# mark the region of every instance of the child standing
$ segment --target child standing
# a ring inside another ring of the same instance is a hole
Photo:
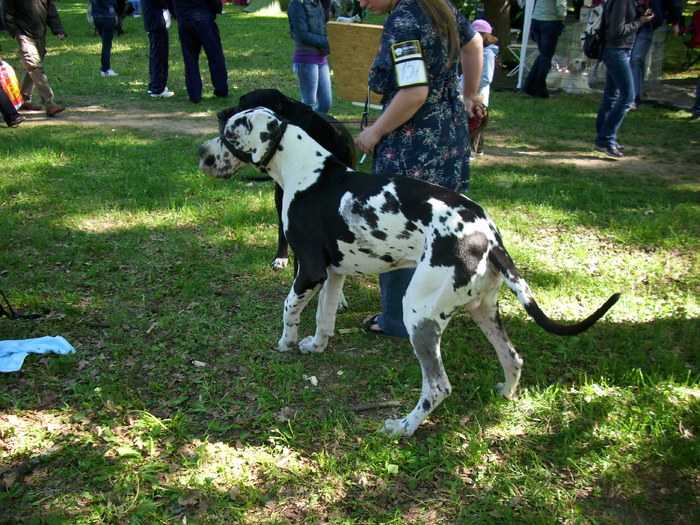
[[[492,33],[492,26],[485,20],[481,19],[477,19],[472,22],[472,27],[481,34],[483,41],[484,62],[478,92],[483,98],[483,103],[485,107],[489,107],[490,89],[490,85],[493,80],[497,56],[499,52],[499,48],[497,44],[498,40]],[[472,155],[483,155],[483,132],[486,122],[482,127],[473,134],[471,141]]]

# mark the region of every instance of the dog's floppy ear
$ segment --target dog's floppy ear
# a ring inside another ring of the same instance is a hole
[[[240,111],[239,106],[234,106],[221,110],[217,114],[219,133],[223,134],[227,123],[231,116],[232,116]]]

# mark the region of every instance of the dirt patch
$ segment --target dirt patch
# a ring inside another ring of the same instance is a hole
[[[157,132],[193,135],[205,135],[218,133],[216,116],[206,112],[187,113],[174,111],[168,112],[136,109],[113,109],[96,106],[71,107],[56,117],[46,117],[44,112],[22,112],[27,118],[27,123],[41,122],[42,125],[59,125],[76,124],[109,128],[130,128]]]
[[[556,152],[527,147],[511,146],[506,136],[489,132],[484,156],[473,158],[473,167],[485,166],[507,162],[518,165],[530,164],[535,160],[539,163],[550,165],[568,165],[590,170],[614,168],[626,174],[633,174],[637,176],[666,174],[670,177],[687,172],[688,166],[681,158],[678,162],[667,160],[659,161],[651,160],[645,156],[648,152],[641,148],[636,148],[621,159],[612,159],[599,152],[593,150],[590,143],[582,141],[569,141],[564,143],[570,147]],[[166,112],[138,109],[115,109],[96,106],[69,108],[57,117],[49,118],[42,112],[23,112],[27,119],[26,126],[35,123],[55,126],[76,124],[116,129],[139,129],[161,134],[190,135],[200,140],[215,136],[218,132],[216,116],[208,112]],[[360,128],[354,123],[348,126],[356,133]]]

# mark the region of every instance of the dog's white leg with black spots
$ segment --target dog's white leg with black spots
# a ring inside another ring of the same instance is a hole
[[[329,338],[333,336],[339,297],[342,292],[342,286],[346,277],[329,270],[328,275],[319,296],[316,318],[316,331],[314,336],[309,336],[299,343],[300,352],[304,354],[311,353],[320,353],[324,351],[328,343]]]
[[[516,399],[520,393],[519,383],[523,362],[506,333],[501,321],[498,308],[498,287],[481,300],[480,304],[474,308],[467,308],[472,317],[495,349],[505,375],[505,382],[496,385],[497,392],[507,399]]]
[[[420,399],[415,407],[404,419],[385,420],[384,432],[405,437],[410,437],[425,419],[451,392],[451,386],[443,365],[440,349],[440,342],[442,329],[437,322],[431,319],[425,319],[413,330],[411,341],[414,347],[414,352],[420,363],[422,371],[422,386]]]
[[[442,361],[440,348],[441,336],[457,306],[457,295],[453,289],[451,279],[444,275],[444,270],[429,269],[424,266],[416,271],[403,299],[404,321],[410,335],[410,340],[422,370],[422,386],[420,399],[412,411],[404,419],[386,420],[384,427],[384,432],[407,437],[411,436],[422,422],[451,392],[451,386]],[[434,290],[435,283],[445,283],[441,289]]]
[[[313,296],[318,288],[318,286],[306,290],[299,294],[296,293],[294,284],[292,287],[284,303],[283,322],[283,333],[278,343],[278,347],[281,352],[292,350],[298,341],[298,330],[301,314],[305,307]]]

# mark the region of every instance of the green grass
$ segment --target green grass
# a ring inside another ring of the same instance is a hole
[[[271,184],[249,183],[250,169],[229,181],[210,179],[198,171],[196,149],[209,135],[139,127],[139,115],[164,110],[215,124],[215,113],[254,87],[274,87],[299,96],[290,65],[291,47],[284,17],[253,17],[230,5],[219,20],[233,89],[229,101],[208,96],[197,106],[187,103],[175,26],[171,30],[171,99],[146,98],[147,42],[140,20],[128,19],[112,62],[120,77],[98,77],[98,45],[85,20],[83,1],[58,3],[70,38],[63,43],[52,39],[46,68],[59,101],[70,106],[65,118],[91,105],[122,109],[134,118],[133,126],[44,123],[36,118],[14,130],[0,128],[0,285],[17,309],[44,314],[37,321],[0,321],[0,340],[62,335],[78,349],[73,356],[29,356],[20,372],[0,375],[0,523],[529,523],[696,523],[698,519],[699,356],[698,123],[687,121],[688,112],[645,106],[627,116],[620,133],[631,158],[608,163],[590,147],[599,96],[558,95],[544,102],[505,92],[494,93],[484,159],[474,161],[471,196],[488,208],[543,309],[558,320],[583,318],[613,292],[624,292],[620,303],[590,331],[573,338],[556,338],[541,331],[505,291],[501,301],[504,324],[525,360],[521,399],[506,403],[491,390],[503,377],[492,347],[464,313],[456,316],[443,338],[444,360],[455,391],[407,441],[378,434],[384,419],[406,413],[417,400],[421,373],[409,347],[359,332],[362,317],[379,309],[376,278],[349,278],[345,290],[350,304],[326,353],[312,356],[277,353],[282,305],[292,280],[291,270],[274,273],[268,269],[277,238]],[[333,112],[345,120],[359,120],[359,108],[335,99]],[[400,406],[357,411],[360,404],[393,400]],[[303,333],[314,329],[311,309],[303,316]],[[6,58],[11,58],[12,41],[0,35]]]

